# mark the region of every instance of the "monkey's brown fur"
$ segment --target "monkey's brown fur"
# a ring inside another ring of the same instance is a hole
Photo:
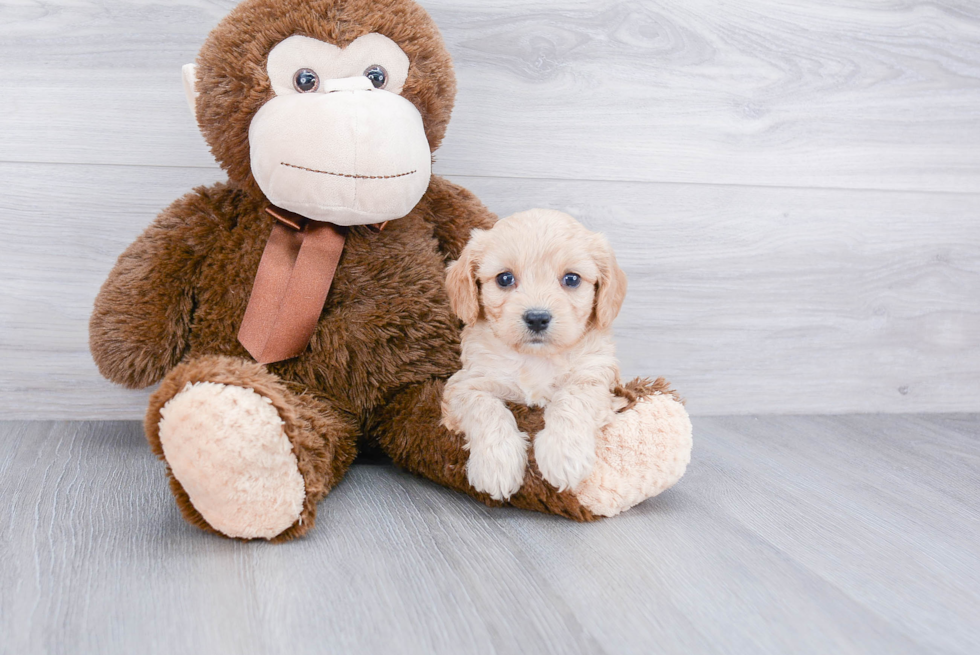
[[[313,526],[317,504],[342,477],[355,456],[359,438],[374,441],[401,466],[492,505],[500,504],[473,490],[467,482],[462,438],[439,426],[442,382],[458,369],[459,322],[451,312],[444,288],[444,265],[458,256],[474,227],[487,228],[496,219],[470,192],[434,176],[424,197],[408,216],[391,222],[381,234],[364,227],[351,227],[324,311],[307,350],[297,358],[265,366],[254,363],[236,338],[273,219],[264,210],[268,203],[253,180],[249,165],[248,126],[257,109],[273,95],[265,71],[268,50],[292,33],[345,45],[362,34],[378,32],[396,41],[411,59],[410,73],[402,94],[420,110],[432,151],[439,145],[449,120],[455,88],[451,62],[438,33],[425,12],[409,0],[249,0],[237,7],[212,33],[200,54],[197,110],[201,129],[231,182],[196,189],[167,208],[121,256],[97,298],[90,328],[91,351],[103,376],[129,387],[144,387],[162,380],[149,405],[144,429],[156,454],[164,459],[158,433],[161,407],[189,382],[207,381],[247,387],[269,398],[283,420],[305,482],[306,496],[302,517],[276,540],[298,537]],[[595,518],[568,492],[560,493],[544,482],[532,463],[523,488],[509,503],[586,522]],[[171,486],[184,516],[193,524],[210,529],[172,474]],[[522,429],[541,427],[541,413],[516,408]]]

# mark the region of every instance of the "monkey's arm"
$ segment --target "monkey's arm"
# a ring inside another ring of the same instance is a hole
[[[133,388],[142,388],[155,383],[180,361],[187,347],[190,322],[193,309],[193,284],[208,241],[207,235],[213,228],[202,214],[211,209],[206,190],[199,189],[177,200],[157,217],[142,234],[122,253],[97,296],[89,326],[90,351],[102,375],[112,381]]]
[[[484,229],[490,228],[497,219],[480,201],[475,195],[466,189],[437,176],[432,176],[427,194],[429,198],[429,210],[424,216],[425,220],[433,225],[435,235],[439,242],[440,249],[445,255],[447,261],[456,260],[468,241],[472,230],[477,228]]]

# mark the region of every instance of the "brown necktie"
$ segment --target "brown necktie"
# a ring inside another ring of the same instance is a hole
[[[257,362],[266,364],[296,357],[305,350],[317,325],[344,247],[347,229],[330,223],[314,221],[278,207],[269,207],[266,211],[277,219],[262,256],[238,336],[241,343]]]

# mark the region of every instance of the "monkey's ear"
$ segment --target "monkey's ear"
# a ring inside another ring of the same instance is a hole
[[[611,326],[619,312],[624,300],[627,288],[627,277],[623,270],[619,267],[613,251],[607,240],[601,235],[596,235],[595,242],[596,260],[599,270],[594,310],[596,328],[605,329]]]
[[[446,285],[451,307],[458,317],[467,325],[473,324],[478,320],[480,311],[479,296],[479,290],[477,286],[476,274],[479,264],[477,239],[483,230],[474,229],[470,241],[461,253],[458,260],[449,264],[447,270]]]
[[[183,65],[182,70],[183,85],[186,99],[192,115],[196,118],[196,100],[199,94],[196,88],[197,76],[197,66],[193,63]]]

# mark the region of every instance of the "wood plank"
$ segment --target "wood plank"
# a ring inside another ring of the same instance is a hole
[[[973,416],[974,438],[957,440],[939,426],[883,420],[875,416],[852,417],[808,417],[804,422],[788,417],[768,417],[708,419],[706,428],[715,438],[701,454],[702,474],[729,480],[717,493],[700,497],[701,501],[732,517],[892,625],[903,634],[922,643],[924,634],[937,652],[980,648],[980,624],[976,623],[980,585],[980,556],[973,531],[980,526],[980,493],[976,484],[977,474],[968,461],[944,462],[939,476],[934,465],[922,461],[921,451],[944,448],[949,441],[961,443],[974,457],[980,452],[980,422]],[[737,503],[721,489],[740,489]]]
[[[444,174],[461,175],[976,192],[980,187],[980,50],[980,7],[967,0],[922,1],[886,0],[871,5],[843,0],[810,5],[752,0],[735,4],[706,0],[684,3],[567,0],[561,3],[518,0],[429,0],[424,2],[441,28],[456,62],[460,86],[454,121],[438,160]],[[184,0],[167,6],[132,0],[45,0],[40,3],[4,5],[0,10],[0,161],[96,163],[208,167],[214,165],[183,104],[179,67],[192,59],[207,33],[233,3]]]
[[[1,164],[0,176],[5,192],[0,201],[0,240],[7,251],[0,260],[0,274],[8,282],[0,287],[0,359],[5,363],[0,374],[0,416],[7,418],[55,418],[73,416],[88,418],[138,418],[145,408],[148,392],[123,390],[100,378],[88,351],[88,320],[95,296],[117,257],[141,232],[160,210],[198,184],[215,182],[222,177],[218,170],[125,167]]]
[[[976,226],[980,195],[870,192],[459,177],[455,180],[473,189],[500,216],[536,205],[562,209],[609,235],[630,278],[630,291],[617,325],[619,355],[626,375],[663,375],[675,382],[695,414],[894,412],[980,410],[980,236]],[[1,164],[0,175],[6,192],[0,200],[0,237],[6,248],[0,269],[0,353],[0,415],[10,418],[140,418],[147,393],[118,390],[99,378],[87,350],[87,323],[93,299],[115,259],[160,209],[193,186],[220,178],[217,170],[129,167]]]
[[[283,546],[222,540],[188,527],[179,516],[166,485],[162,464],[154,460],[135,423],[40,424],[4,426],[0,447],[0,460],[8,467],[0,485],[5,502],[0,530],[5,555],[0,565],[0,629],[11,652],[92,653],[127,652],[484,652],[587,653],[599,650],[554,600],[546,582],[513,555],[509,538],[492,528],[487,510],[456,494],[440,512],[424,513],[414,501],[416,481],[387,467],[360,467],[335,494],[311,538]]]
[[[719,417],[695,419],[696,450],[688,474],[677,487],[615,519],[584,525],[514,509],[491,510],[465,497],[385,465],[355,465],[347,479],[321,504],[318,527],[306,538],[284,545],[233,542],[201,533],[181,520],[166,487],[162,464],[153,458],[136,423],[0,423],[0,549],[0,633],[11,652],[322,652],[489,653],[493,652],[594,653],[973,653],[979,648],[980,508],[974,463],[980,456],[980,416]],[[923,454],[952,446],[965,457],[931,458]]]
[[[591,536],[540,533],[531,516],[510,529],[558,581],[560,591],[574,597],[593,580],[613,578],[624,562],[640,566],[627,586],[618,587],[605,604],[576,604],[577,611],[602,613],[602,642],[646,629],[650,639],[662,640],[661,626],[652,620],[639,628],[620,607],[655,603],[648,615],[661,617],[664,607],[681,608],[689,623],[712,643],[724,643],[729,652],[936,652],[970,652],[980,646],[980,627],[975,620],[980,604],[980,557],[975,546],[980,520],[980,500],[973,461],[980,452],[980,422],[976,416],[963,417],[973,431],[972,438],[953,437],[941,418],[867,416],[835,417],[724,417],[695,419],[695,452],[688,474],[675,489],[600,527],[617,547],[615,555],[602,557],[585,547]],[[944,480],[919,460],[922,449],[944,449],[950,440],[958,444],[970,457],[944,461]],[[716,621],[719,611],[747,612],[736,626]],[[711,592],[707,598],[694,580],[711,579]],[[639,537],[638,525],[650,526],[650,539]],[[788,626],[804,631],[793,636],[782,630]],[[698,651],[677,643],[676,652]],[[840,615],[828,616],[830,607],[841,609]]]
[[[593,228],[608,234],[630,278],[630,292],[616,325],[619,356],[627,375],[664,375],[676,383],[695,414],[971,411],[980,395],[980,236],[976,226],[980,205],[979,196],[620,183],[471,179],[465,182],[503,216],[533,204],[568,211]]]

